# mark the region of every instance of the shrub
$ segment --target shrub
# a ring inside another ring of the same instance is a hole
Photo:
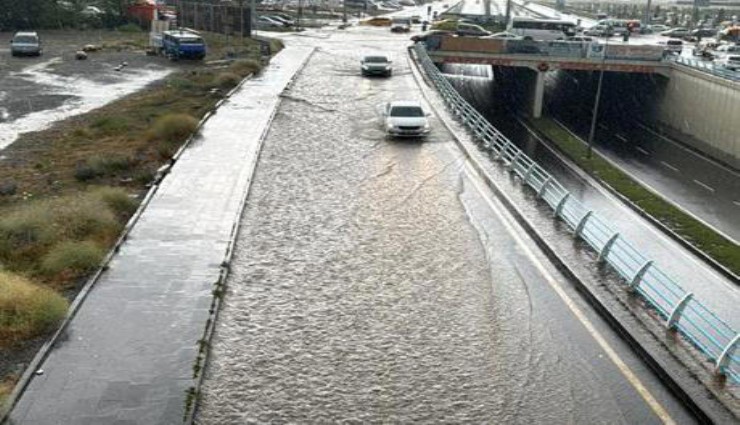
[[[229,70],[239,75],[244,76],[251,74],[258,73],[262,69],[262,65],[256,60],[246,59],[248,60],[242,60],[236,61],[229,66]]]
[[[26,267],[36,257],[45,251],[57,239],[57,233],[51,222],[50,212],[46,206],[39,203],[32,203],[13,211],[0,218],[0,259],[7,267],[16,269]]]
[[[126,132],[129,128],[130,124],[127,119],[121,117],[111,116],[105,116],[94,121],[91,125],[98,135],[105,136],[117,134]]]
[[[128,193],[123,188],[109,187],[100,187],[91,191],[91,195],[100,199],[112,210],[115,215],[121,219],[125,219],[135,212],[138,205],[138,201],[130,197]]]
[[[157,119],[150,130],[149,135],[149,140],[158,140],[173,143],[179,143],[184,142],[187,137],[194,132],[199,122],[192,116],[185,114],[167,114]]]
[[[57,325],[65,316],[68,306],[68,302],[52,290],[35,285],[21,276],[4,271],[0,271],[0,345],[15,342],[19,340],[39,335]]]
[[[98,155],[88,158],[87,163],[91,168],[98,171],[100,175],[110,175],[129,170],[135,166],[136,162],[133,158],[115,154],[102,156]]]
[[[86,182],[95,179],[101,175],[99,171],[91,166],[86,162],[79,162],[75,165],[74,178],[81,182]]]
[[[122,226],[112,211],[100,197],[96,197],[92,194],[83,194],[85,195],[71,196],[57,199],[51,202],[50,209],[54,211],[53,222],[62,238],[76,240],[94,239],[102,242],[114,240]]]
[[[144,30],[138,25],[133,23],[128,23],[123,25],[122,25],[117,28],[118,31],[128,33],[140,33]]]
[[[239,76],[233,73],[229,72],[224,72],[217,75],[214,80],[214,86],[225,89],[229,89],[234,87],[240,83],[241,79]]]
[[[90,241],[66,241],[54,246],[43,259],[41,266],[41,271],[48,276],[56,276],[63,273],[67,276],[80,276],[98,267],[105,255],[104,251],[94,243]]]

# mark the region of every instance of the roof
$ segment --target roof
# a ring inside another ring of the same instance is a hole
[[[29,31],[24,31],[22,32],[18,32],[14,35],[17,36],[38,36],[37,32]]]
[[[394,101],[390,102],[390,106],[392,107],[399,106],[403,107],[408,106],[422,107],[420,102],[416,101],[402,100],[398,100],[400,101]]]

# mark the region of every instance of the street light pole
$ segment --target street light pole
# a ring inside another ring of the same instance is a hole
[[[592,113],[592,117],[590,129],[587,142],[587,158],[592,159],[592,153],[594,140],[601,95],[605,64],[608,42],[609,37],[608,33],[605,40],[602,64],[597,85],[597,89]]]

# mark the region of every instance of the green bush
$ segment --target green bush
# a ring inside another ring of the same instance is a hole
[[[4,271],[0,271],[0,345],[8,345],[19,340],[37,336],[57,325],[64,318],[69,304],[64,298],[53,291],[33,284],[21,276]]]
[[[118,27],[117,29],[119,32],[132,33],[140,33],[144,30],[138,25],[133,23],[128,23]]]
[[[182,143],[197,129],[198,121],[193,117],[186,114],[167,114],[157,119],[150,130],[149,135],[149,140],[156,140],[173,143]]]
[[[77,240],[94,239],[100,241],[112,241],[121,229],[121,225],[114,213],[102,199],[96,197],[92,194],[86,194],[56,199],[52,201],[50,206],[54,213],[51,221],[58,230],[60,237],[67,239]]]
[[[111,116],[105,116],[94,121],[91,126],[99,136],[106,136],[124,133],[128,131],[130,124],[127,119],[121,117]]]
[[[105,254],[103,250],[94,243],[90,241],[66,241],[54,246],[43,259],[41,265],[41,272],[47,276],[56,276],[63,273],[68,276],[80,276],[98,267],[103,259]]]
[[[100,187],[91,191],[91,195],[100,199],[109,207],[116,216],[122,219],[126,219],[135,212],[138,206],[138,201],[130,196],[124,189],[113,187]]]

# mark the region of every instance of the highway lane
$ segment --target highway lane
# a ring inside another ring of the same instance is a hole
[[[641,182],[736,242],[740,240],[740,173],[699,153],[664,135],[642,122],[633,108],[633,96],[625,96],[623,92],[640,91],[640,85],[629,81],[614,81],[608,86],[608,78],[600,115],[594,139],[600,152],[605,155]],[[548,112],[558,118],[584,140],[588,137],[593,101],[583,86],[589,82],[586,77],[570,78],[560,76],[557,80],[558,88],[549,93]],[[647,85],[650,79],[644,79]]]
[[[197,422],[201,424],[264,422],[366,422],[689,423],[693,420],[615,334],[596,316],[476,177],[440,122],[431,116],[433,133],[426,142],[385,140],[377,112],[381,103],[394,99],[423,98],[406,62],[407,35],[391,35],[387,29],[356,27],[334,34],[286,36],[287,42],[315,45],[320,48],[286,94],[266,141],[242,221],[229,281],[213,343]],[[361,78],[358,66],[362,54],[385,52],[394,58],[394,77],[388,80]]]
[[[497,68],[495,79],[478,76],[474,78],[454,78],[454,83],[462,95],[482,113],[487,119],[513,142],[523,149],[552,174],[575,196],[605,219],[646,256],[655,260],[664,271],[726,321],[735,329],[740,328],[740,291],[737,286],[659,230],[604,189],[596,182],[585,177],[582,172],[570,168],[550,149],[528,131],[516,112],[523,100],[515,97],[527,92],[521,77],[516,70],[508,68]],[[446,65],[445,71],[457,74],[459,69],[468,69],[467,74],[487,75],[486,67],[466,65]],[[482,68],[480,72],[470,71],[476,68]],[[576,99],[573,103],[584,102]]]

